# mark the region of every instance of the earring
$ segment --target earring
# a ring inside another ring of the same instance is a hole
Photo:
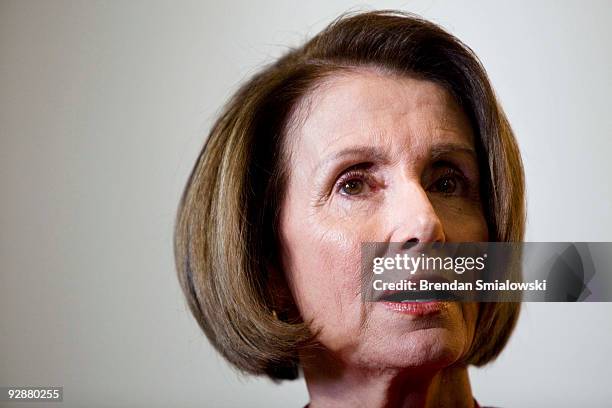
[[[274,319],[278,320],[278,317],[276,312],[273,308],[272,313],[272,315]]]

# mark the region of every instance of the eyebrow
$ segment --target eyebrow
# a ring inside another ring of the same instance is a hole
[[[357,146],[340,150],[340,151],[333,153],[320,162],[315,169],[315,172],[317,172],[331,163],[348,156],[366,156],[374,161],[384,162],[389,160],[388,155],[382,152],[380,148],[369,146]],[[466,144],[458,143],[443,143],[435,146],[430,150],[429,154],[431,159],[435,160],[452,153],[462,153],[467,154],[477,161],[477,155],[475,149]]]
[[[451,153],[462,153],[470,155],[474,160],[477,160],[477,156],[476,152],[474,148],[468,145],[460,143],[442,143],[444,144],[439,144],[433,147],[430,152],[430,157],[434,160]]]
[[[355,146],[357,147],[346,148],[332,154],[328,156],[317,165],[315,169],[315,173],[319,171],[322,168],[327,167],[328,164],[335,162],[345,157],[356,156],[366,156],[371,159],[375,161],[387,161],[389,157],[378,148],[370,146]]]

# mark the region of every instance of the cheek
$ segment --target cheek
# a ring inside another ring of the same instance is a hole
[[[470,203],[466,204],[460,204],[452,205],[441,204],[435,205],[436,212],[443,226],[447,242],[484,242],[488,241],[488,226],[482,209],[480,205]]]
[[[365,217],[353,212],[347,216],[340,214],[328,207],[321,208],[314,212],[312,208],[295,206],[289,201],[285,207],[282,228],[282,241],[285,246],[283,267],[299,312],[304,321],[318,334],[318,339],[328,350],[341,354],[356,347],[363,335],[364,313],[361,284],[361,243],[374,240],[381,225],[376,216]]]
[[[285,245],[284,268],[291,291],[303,319],[317,328],[333,327],[338,324],[345,325],[353,321],[347,314],[354,310],[353,304],[361,301],[360,286],[361,262],[359,234],[344,230],[327,218],[327,223],[319,220],[304,218],[297,222],[295,218],[286,224],[283,229],[283,241]]]

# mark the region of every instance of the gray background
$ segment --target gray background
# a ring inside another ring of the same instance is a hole
[[[238,84],[275,56],[313,34],[341,12],[375,6],[347,1],[271,2],[130,2],[0,1],[0,385],[64,385],[64,406],[213,406],[300,406],[308,400],[302,381],[277,386],[265,380],[240,377],[216,355],[189,316],[175,278],[171,248],[172,223],[179,194],[216,113]],[[519,139],[526,167],[529,207],[528,241],[612,241],[611,124],[611,6],[605,2],[526,2],[379,1],[376,7],[408,9],[438,22],[470,45],[483,61]],[[528,304],[506,352],[488,368],[471,370],[474,393],[481,403],[511,407],[552,406],[610,406],[612,363],[612,304]]]

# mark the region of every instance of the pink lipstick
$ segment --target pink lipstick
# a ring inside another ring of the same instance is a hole
[[[419,316],[429,315],[439,313],[446,308],[446,303],[438,301],[428,301],[424,302],[381,302],[385,308],[394,312]]]

